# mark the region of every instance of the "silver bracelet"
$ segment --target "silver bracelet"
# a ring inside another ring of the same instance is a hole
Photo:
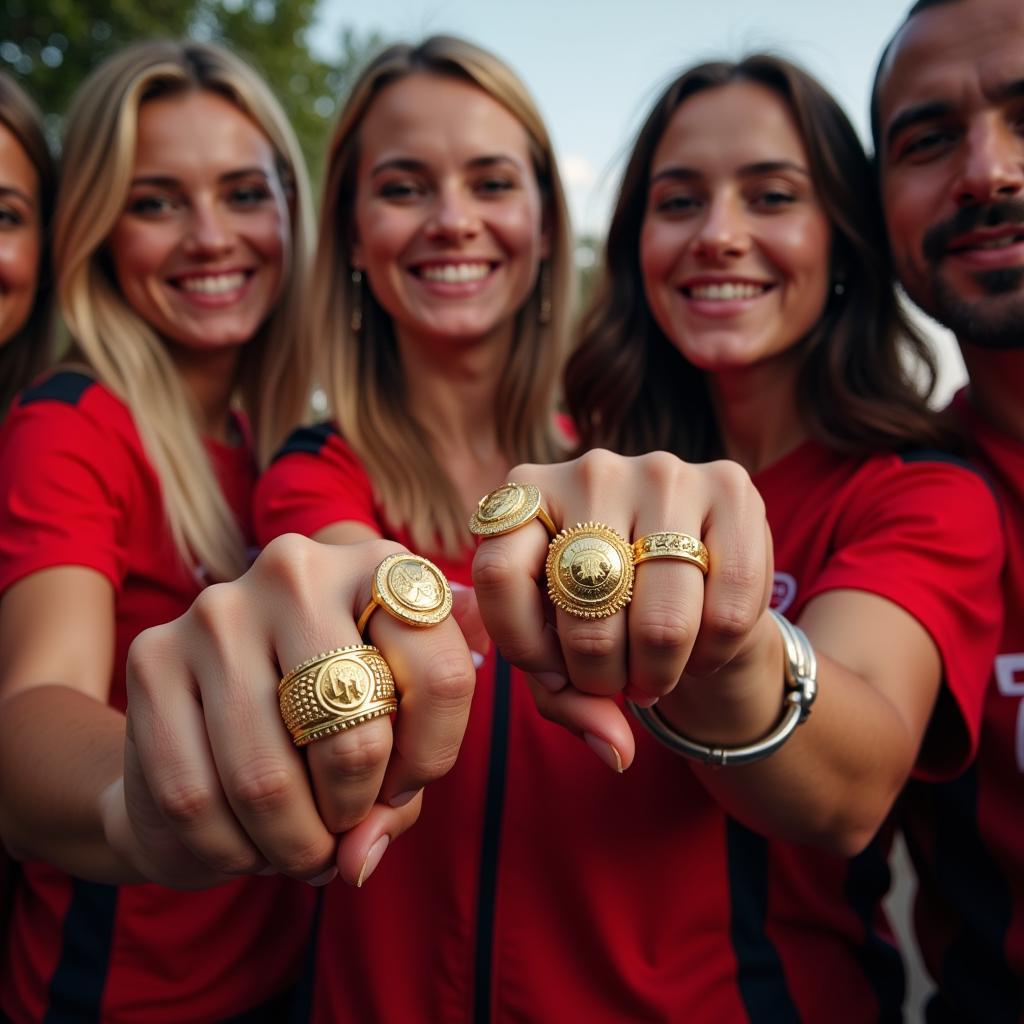
[[[767,757],[780,748],[809,714],[817,693],[817,665],[815,653],[804,631],[776,612],[770,612],[782,635],[785,655],[784,674],[786,686],[782,718],[774,729],[761,739],[749,744],[733,747],[712,747],[694,741],[680,734],[664,717],[656,706],[644,708],[628,702],[634,715],[657,740],[676,753],[706,763],[720,766],[752,763]]]

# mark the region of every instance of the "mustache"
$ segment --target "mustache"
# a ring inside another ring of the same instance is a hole
[[[941,263],[953,239],[980,228],[990,228],[1008,225],[1024,224],[1024,200],[1012,199],[962,207],[948,220],[932,227],[925,234],[922,241],[922,251],[927,261],[934,266]]]

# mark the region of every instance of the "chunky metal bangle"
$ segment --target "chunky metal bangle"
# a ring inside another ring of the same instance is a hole
[[[805,633],[778,613],[770,611],[782,635],[784,647],[784,673],[786,689],[781,720],[769,734],[752,743],[735,747],[712,747],[694,741],[682,735],[665,719],[656,706],[642,708],[629,702],[634,715],[657,740],[676,753],[706,763],[720,766],[752,763],[767,757],[780,748],[809,714],[817,693],[817,664],[814,651]]]

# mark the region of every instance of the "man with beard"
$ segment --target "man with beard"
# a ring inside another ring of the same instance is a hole
[[[916,914],[918,937],[939,991],[928,1007],[928,1022],[1017,1022],[1024,1019],[1024,518],[1024,2],[1020,0],[918,0],[894,36],[879,64],[872,101],[872,122],[891,247],[902,284],[919,305],[956,333],[971,380],[951,408],[1002,497],[1008,537],[1004,634],[985,708],[977,762],[963,777],[948,785],[913,785],[907,792],[907,838],[921,881]]]

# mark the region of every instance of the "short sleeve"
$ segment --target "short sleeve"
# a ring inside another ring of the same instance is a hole
[[[119,593],[126,571],[126,530],[130,506],[130,482],[136,474],[129,439],[125,436],[126,414],[110,395],[92,382],[76,402],[28,393],[11,412],[0,439],[0,592],[34,572],[60,566],[84,566],[102,573]]]
[[[360,522],[380,532],[381,525],[374,500],[372,484],[361,462],[330,423],[297,429],[288,439],[257,485],[254,509],[255,526],[258,544],[264,546],[277,536],[291,532],[311,536],[323,528],[339,522]]]
[[[940,654],[944,672],[943,687],[915,768],[916,777],[936,779],[958,774],[972,759],[979,736],[983,702],[1002,623],[1000,580],[1005,548],[998,504],[982,474],[962,464],[929,456],[890,460],[886,469],[859,488],[842,512],[833,555],[806,595],[807,601],[825,591],[848,588],[871,592],[892,601],[913,616],[928,631]]]

